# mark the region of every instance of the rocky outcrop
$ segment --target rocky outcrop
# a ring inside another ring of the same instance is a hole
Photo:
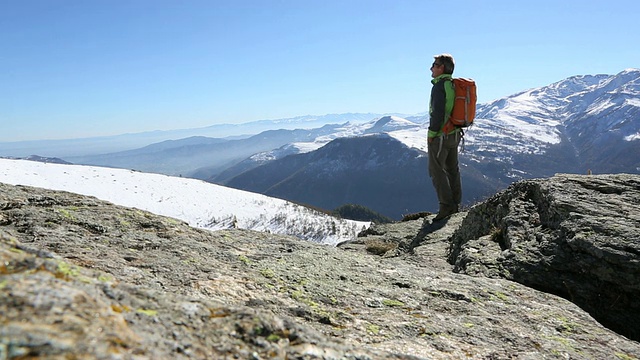
[[[550,179],[521,181],[471,209],[460,227],[453,236],[449,259],[457,273],[507,279],[547,292],[559,295],[577,304],[605,325],[635,340],[640,340],[640,224],[640,175],[622,175],[589,176],[558,175]]]
[[[541,358],[640,359],[640,345],[600,325],[586,312],[566,299],[501,278],[505,273],[500,266],[478,265],[471,277],[447,261],[451,237],[457,244],[450,259],[457,259],[470,250],[474,239],[460,240],[461,232],[478,208],[456,215],[439,225],[431,225],[428,218],[373,227],[356,240],[333,247],[306,242],[295,238],[242,230],[209,231],[192,228],[180,221],[70,193],[0,184],[0,358],[197,359],[536,359]],[[492,242],[485,246],[500,254],[504,252]]]

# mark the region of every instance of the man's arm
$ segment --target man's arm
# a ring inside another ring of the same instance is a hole
[[[428,138],[436,137],[441,130],[444,123],[446,114],[445,110],[446,102],[446,95],[444,85],[444,80],[434,85],[431,96],[431,112],[429,129]]]

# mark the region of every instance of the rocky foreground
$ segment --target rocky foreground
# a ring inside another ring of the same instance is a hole
[[[372,227],[356,240],[333,248],[288,237],[241,230],[208,231],[191,228],[181,221],[115,205],[91,197],[27,187],[0,184],[0,359],[449,359],[640,359],[640,237],[640,175],[558,176],[550,179],[523,181],[443,223],[430,224],[431,217]]]

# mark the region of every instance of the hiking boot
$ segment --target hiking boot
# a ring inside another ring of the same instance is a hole
[[[454,211],[440,211],[433,219],[432,221],[434,222],[442,220],[449,217],[450,216],[456,212]]]
[[[458,212],[460,207],[456,204],[455,206],[441,209],[438,213],[433,219],[432,221],[434,222],[442,220]]]
[[[440,211],[432,220],[432,222],[435,222],[440,221],[450,216],[451,214],[440,213]]]

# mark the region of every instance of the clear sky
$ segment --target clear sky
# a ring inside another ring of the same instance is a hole
[[[478,84],[479,102],[486,102],[576,75],[615,74],[627,68],[640,68],[640,0],[470,0],[448,1],[413,0],[0,0],[0,141],[72,138],[146,131],[201,127],[221,123],[240,123],[258,120],[352,112],[417,114],[427,111],[430,86],[429,68],[435,54],[449,52],[456,58],[455,76],[474,78]]]

